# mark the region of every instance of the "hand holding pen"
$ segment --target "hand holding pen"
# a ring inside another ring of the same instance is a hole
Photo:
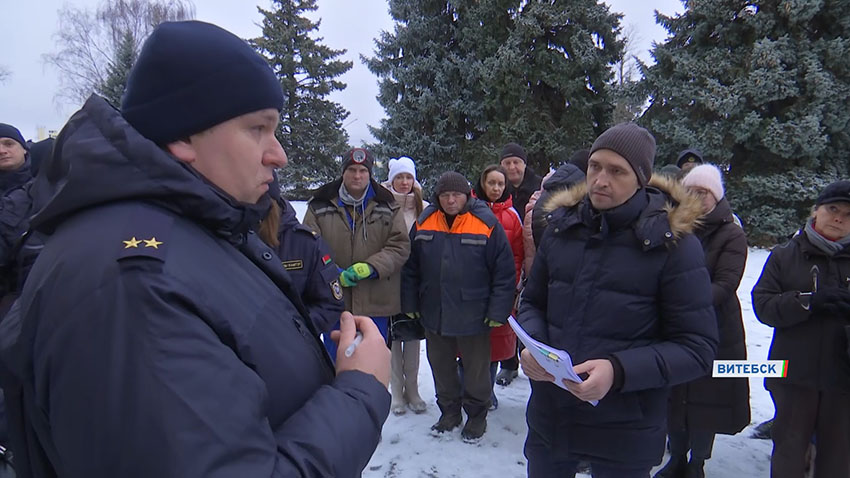
[[[336,369],[337,375],[345,371],[357,370],[375,376],[384,386],[388,386],[390,371],[390,352],[382,335],[372,319],[365,316],[355,316],[348,312],[343,312],[340,319],[340,330],[331,332],[331,337],[338,345],[336,361]]]

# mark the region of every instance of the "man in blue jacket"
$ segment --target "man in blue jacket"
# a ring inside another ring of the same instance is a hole
[[[539,352],[527,349],[521,353],[522,368],[533,382],[527,411],[528,433],[525,447],[529,477],[574,476],[579,461],[591,462],[593,477],[644,478],[663,457],[669,387],[707,374],[716,353],[717,336],[710,282],[699,241],[690,233],[701,211],[698,200],[688,195],[675,181],[649,184],[656,143],[649,131],[629,122],[608,129],[593,143],[585,182],[553,195],[548,204],[552,209],[522,300],[518,322],[536,339],[572,354],[575,372],[586,378],[582,383],[564,382],[569,391],[554,385],[553,378],[538,364]],[[587,403],[598,399],[597,407]]]
[[[198,477],[359,476],[374,451],[389,410],[389,353],[380,334],[368,318],[343,314],[337,340],[344,351],[361,331],[363,339],[350,358],[340,353],[334,369],[279,257],[251,231],[269,209],[268,187],[274,168],[286,165],[286,155],[274,136],[284,99],[278,81],[268,64],[237,36],[202,21],[161,24],[147,40],[130,75],[120,114],[101,98],[93,95],[62,130],[44,176],[62,187],[31,223],[31,228],[51,234],[29,275],[20,297],[0,327],[0,356],[17,472],[24,477]]]
[[[0,122],[0,197],[4,196],[11,191],[26,184],[32,177],[30,167],[29,150],[27,144],[19,130],[11,125]]]
[[[402,271],[402,309],[407,314],[420,316],[426,332],[426,349],[434,380],[441,417],[432,427],[434,434],[442,434],[459,426],[462,421],[462,408],[467,414],[467,422],[460,434],[465,441],[474,442],[480,439],[486,431],[486,420],[492,388],[490,380],[490,327],[504,325],[513,305],[515,281],[514,259],[504,230],[488,206],[471,195],[470,184],[457,172],[447,172],[440,176],[435,188],[433,203],[424,210],[411,230],[411,254]],[[458,375],[457,353],[463,357],[463,388]]]

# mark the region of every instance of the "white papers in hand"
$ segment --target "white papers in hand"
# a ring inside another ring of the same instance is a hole
[[[564,379],[574,382],[579,383],[583,381],[574,371],[571,357],[568,352],[558,349],[549,346],[532,338],[519,324],[511,315],[507,321],[520,340],[531,353],[537,362],[550,374],[555,378],[554,383],[567,391],[567,387],[563,383]],[[598,404],[598,401],[588,401],[594,406]]]

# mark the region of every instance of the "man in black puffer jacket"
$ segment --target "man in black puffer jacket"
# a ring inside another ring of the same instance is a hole
[[[101,97],[92,96],[62,129],[49,162],[41,166],[46,177],[61,188],[31,222],[32,229],[50,234],[15,304],[0,326],[0,378],[5,391],[16,470],[21,477],[201,477],[359,476],[376,448],[389,408],[389,353],[378,330],[368,318],[342,314],[339,341],[342,351],[355,341],[355,329],[362,331],[362,341],[351,356],[338,355],[335,370],[279,257],[251,231],[269,209],[268,185],[274,168],[286,165],[286,156],[274,135],[284,101],[280,85],[268,63],[241,39],[213,25],[195,21],[162,23],[148,38],[129,77],[120,114]]]
[[[674,184],[649,184],[656,143],[648,131],[628,122],[605,131],[592,146],[586,182],[554,196],[548,203],[553,208],[524,293],[518,322],[538,340],[571,353],[576,373],[586,376],[584,383],[564,382],[569,391],[559,388],[536,360],[540,351],[525,349],[520,357],[525,372],[533,382],[527,411],[528,433],[525,447],[529,477],[572,476],[580,460],[590,461],[594,477],[643,478],[662,460],[666,433],[666,419],[668,387],[707,374],[716,353],[717,337],[710,282],[699,241],[690,233],[701,210],[698,202]],[[587,403],[599,399],[597,407]]]

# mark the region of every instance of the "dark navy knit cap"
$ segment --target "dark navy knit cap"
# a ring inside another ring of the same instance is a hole
[[[243,40],[218,26],[198,21],[166,22],[157,27],[145,43],[129,77],[121,108],[122,115],[142,135],[160,145],[184,138],[241,115],[270,108],[280,111],[283,106],[283,96],[280,84],[268,63]]]
[[[845,202],[850,203],[850,181],[846,180],[839,180],[828,185],[819,195],[816,202],[816,206],[838,202]]]
[[[525,163],[527,163],[527,155],[525,149],[517,143],[511,142],[503,146],[500,156],[500,160],[510,157],[518,157]]]
[[[29,150],[27,144],[19,130],[15,127],[11,125],[3,123],[0,123],[0,138],[9,138],[14,140],[20,144],[25,150]]]

